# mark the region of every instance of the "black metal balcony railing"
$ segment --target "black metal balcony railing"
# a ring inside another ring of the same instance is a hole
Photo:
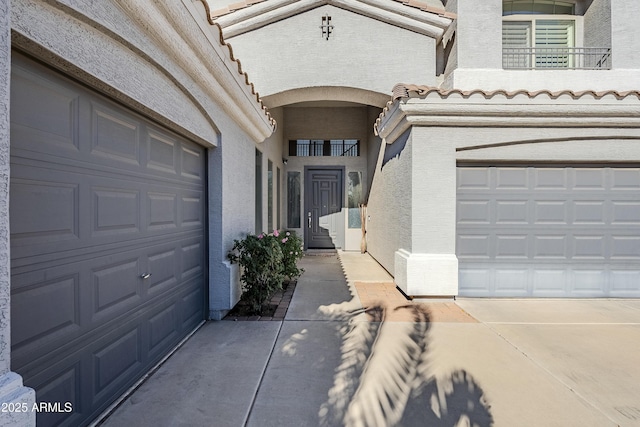
[[[592,70],[604,70],[611,69],[611,48],[575,47],[564,47],[560,48],[536,47],[521,47],[516,48],[503,48],[503,69],[569,69]]]

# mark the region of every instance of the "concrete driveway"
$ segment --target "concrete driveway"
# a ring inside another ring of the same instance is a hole
[[[395,289],[388,274],[367,255],[341,252],[340,257],[305,257],[302,262],[306,272],[299,280],[284,321],[236,322],[208,322],[103,422],[107,426],[392,426],[623,426],[640,426],[640,300],[508,300],[468,299],[409,302]]]

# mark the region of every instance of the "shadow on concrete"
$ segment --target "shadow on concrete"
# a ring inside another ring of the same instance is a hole
[[[333,385],[329,390],[326,402],[321,405],[318,415],[320,426],[438,426],[468,426],[487,427],[493,425],[493,419],[483,391],[470,374],[463,370],[458,370],[443,378],[436,379],[429,370],[429,331],[431,324],[431,314],[426,306],[415,304],[397,307],[388,307],[383,302],[361,310],[350,310],[353,306],[352,302],[320,307],[323,314],[331,316],[333,320],[340,320],[337,332],[341,338],[341,361],[334,372]]]

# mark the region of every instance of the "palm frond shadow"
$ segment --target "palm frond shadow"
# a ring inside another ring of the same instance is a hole
[[[350,304],[346,302],[342,311],[339,304],[332,307],[332,317],[336,320],[342,320],[338,332],[342,339],[340,364],[335,371],[333,385],[328,393],[328,398],[319,411],[320,425],[324,427],[335,426],[409,426],[422,425],[438,427],[457,426],[487,427],[493,425],[493,419],[483,391],[470,374],[463,370],[454,371],[444,379],[438,379],[430,373],[429,350],[429,331],[431,324],[431,314],[426,306],[415,304],[391,308],[382,303],[364,310],[349,310]],[[389,321],[394,315],[403,311],[414,321]],[[369,317],[366,321],[360,316],[364,311]]]

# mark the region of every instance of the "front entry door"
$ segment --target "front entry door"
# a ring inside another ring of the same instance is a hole
[[[343,169],[307,169],[305,180],[305,247],[313,249],[324,249],[335,248],[339,233],[339,227],[344,226],[341,213],[343,196]]]

